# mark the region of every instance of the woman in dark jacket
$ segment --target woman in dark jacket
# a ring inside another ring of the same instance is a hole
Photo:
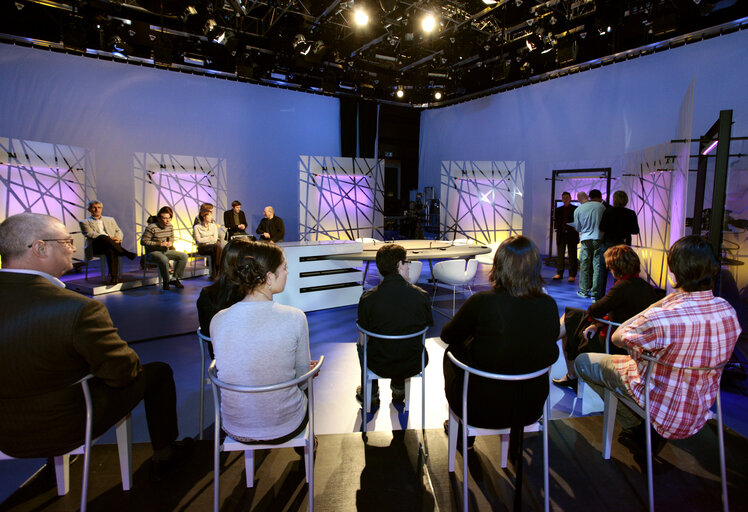
[[[557,305],[553,298],[544,293],[539,252],[534,243],[524,236],[514,236],[504,241],[497,250],[490,275],[493,289],[475,294],[468,299],[449,323],[445,325],[441,333],[441,338],[458,360],[474,368],[494,373],[519,374],[533,372],[552,365],[558,357],[557,341],[559,332]],[[514,382],[503,382],[474,377],[469,379],[468,402],[468,415],[470,424],[477,427],[494,428],[520,427],[535,422],[542,414],[543,406],[549,391],[548,377],[544,375],[530,381]],[[463,372],[444,355],[445,392],[450,408],[460,416],[462,409]]]
[[[605,352],[605,334],[602,323],[595,323],[591,318],[603,318],[616,323],[621,323],[641,312],[659,299],[656,289],[639,277],[640,269],[640,260],[632,248],[627,245],[617,245],[606,250],[604,254],[606,267],[611,271],[615,279],[615,283],[604,297],[594,303],[586,310],[568,307],[561,319],[561,335],[563,350],[567,365],[567,375],[560,379],[553,379],[554,384],[564,387],[576,387],[577,379],[574,369],[574,361],[579,354],[585,352]],[[610,352],[626,354],[624,350],[610,344]]]

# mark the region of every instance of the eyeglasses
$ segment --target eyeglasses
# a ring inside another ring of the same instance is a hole
[[[64,245],[74,248],[75,247],[74,240],[73,238],[69,238],[65,239],[41,239],[38,241],[47,242],[57,242]],[[29,248],[33,247],[33,244],[31,244],[26,246]]]

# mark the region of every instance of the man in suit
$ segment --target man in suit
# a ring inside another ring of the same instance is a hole
[[[284,223],[280,217],[275,216],[273,206],[268,206],[264,208],[264,216],[257,228],[256,231],[262,241],[280,242],[284,241],[285,231]]]
[[[241,209],[241,202],[237,200],[232,202],[232,209],[224,212],[224,225],[227,231],[226,234],[226,239],[229,240],[236,235],[247,235],[245,230],[247,226],[247,221],[244,213]]]
[[[105,255],[110,275],[109,284],[117,284],[119,280],[119,257],[124,255],[131,260],[137,256],[134,252],[128,251],[121,246],[123,234],[114,218],[102,216],[103,204],[97,200],[92,200],[88,206],[88,210],[92,215],[78,223],[85,238],[85,252],[88,260],[94,255]]]
[[[101,435],[143,400],[153,452],[151,477],[160,480],[183,456],[191,440],[177,442],[176,391],[171,368],[165,363],[157,362],[141,365],[137,354],[119,337],[106,308],[99,302],[68,290],[58,278],[72,268],[73,240],[63,224],[53,217],[29,212],[9,217],[0,224],[0,255],[2,262],[0,273],[0,372],[3,376],[3,388],[0,394],[0,450],[14,457],[37,457],[61,455],[83,444],[86,408],[77,381],[88,374],[95,376],[89,381],[93,404],[93,438]]]
[[[574,282],[577,271],[577,246],[579,242],[579,233],[568,223],[573,223],[576,206],[571,204],[571,197],[570,193],[565,191],[561,194],[562,206],[555,208],[554,217],[554,225],[556,232],[557,258],[557,274],[552,278],[559,281],[563,276],[565,264],[565,253],[568,249],[569,265],[569,282]]]

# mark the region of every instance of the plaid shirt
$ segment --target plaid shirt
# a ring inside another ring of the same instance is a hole
[[[734,309],[723,299],[714,297],[711,291],[679,292],[669,295],[660,303],[645,310],[621,331],[622,341],[632,356],[613,356],[613,364],[636,401],[643,407],[645,394],[644,381],[648,362],[639,357],[642,352],[647,352],[665,363],[695,367],[713,367],[727,361],[731,355],[741,330]],[[651,378],[650,407],[653,423],[657,431],[666,438],[677,439],[689,437],[699,431],[708,419],[709,410],[718,393],[721,370],[707,371],[679,370],[656,364]]]

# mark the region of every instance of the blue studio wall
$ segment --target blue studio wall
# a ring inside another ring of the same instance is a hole
[[[253,231],[261,217],[263,207],[271,203],[287,225],[287,240],[298,240],[298,155],[313,154],[340,155],[339,101],[334,98],[180,73],[34,49],[0,44],[0,136],[26,140],[77,146],[93,150],[98,196],[105,204],[105,214],[117,217],[125,233],[127,245],[135,245],[133,154],[147,152],[225,158],[228,178],[229,200],[240,199]]]
[[[669,141],[676,137],[679,111],[686,91],[693,79],[695,86],[693,137],[702,134],[716,121],[721,109],[734,109],[733,136],[748,136],[748,67],[741,63],[748,61],[748,30],[731,34],[464,103],[450,107],[425,111],[421,118],[419,187],[432,186],[439,191],[440,163],[444,160],[523,160],[527,162],[525,192],[524,232],[539,244],[543,253],[547,247],[551,184],[549,179],[555,163],[577,161],[582,165],[612,160],[619,155]]]

